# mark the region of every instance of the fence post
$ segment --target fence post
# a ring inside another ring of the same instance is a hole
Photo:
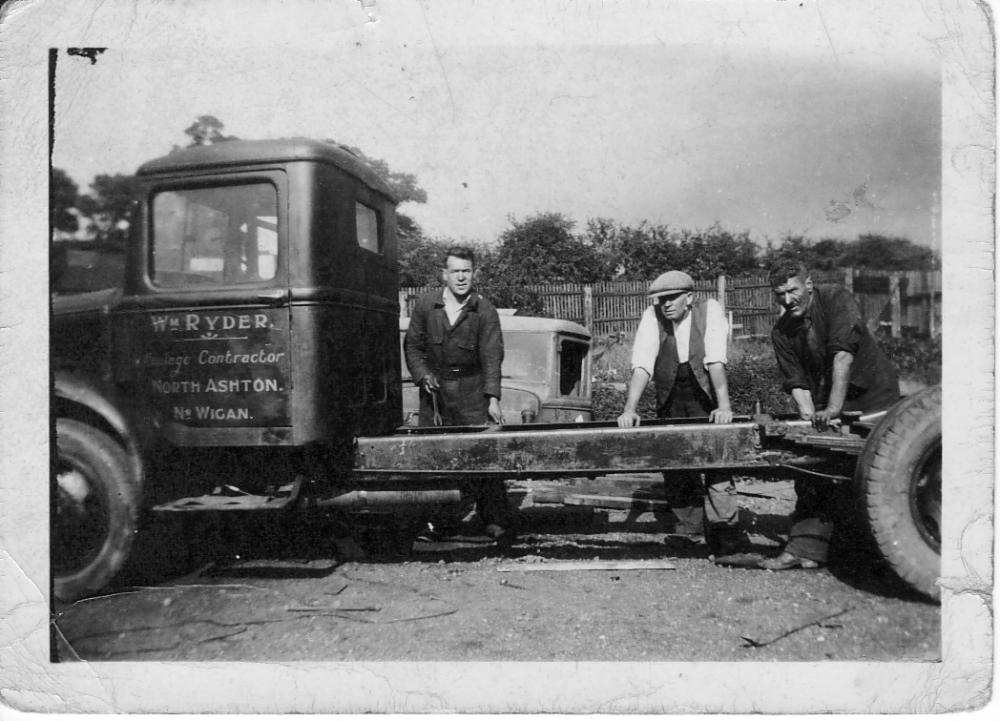
[[[900,336],[901,330],[901,301],[900,282],[901,274],[893,271],[890,275],[890,296],[891,318],[891,336],[895,338]]]
[[[593,296],[593,289],[591,284],[585,284],[583,287],[583,301],[584,325],[593,335],[594,331],[594,319]]]
[[[844,269],[844,284],[848,291],[853,294],[854,290],[853,288],[854,272],[854,267],[848,267]]]
[[[726,307],[726,278],[725,274],[720,274],[717,278],[717,292],[718,300],[724,311]]]
[[[924,271],[923,276],[923,281],[928,293],[928,334],[931,339],[935,338],[936,325],[935,318],[935,301],[936,285],[933,272]]]

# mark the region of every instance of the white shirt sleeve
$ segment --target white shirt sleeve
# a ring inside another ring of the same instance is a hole
[[[650,305],[646,309],[643,314],[633,342],[631,367],[633,371],[637,368],[642,368],[652,378],[654,368],[660,345],[660,334],[654,306]]]
[[[728,322],[721,304],[716,299],[708,299],[706,309],[707,313],[704,340],[705,351],[704,362],[706,366],[711,363],[727,363]]]

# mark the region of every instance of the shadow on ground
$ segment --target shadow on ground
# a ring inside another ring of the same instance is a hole
[[[447,536],[429,541],[415,540],[426,525],[423,519],[374,514],[351,521],[325,513],[206,513],[155,517],[148,522],[137,542],[132,562],[115,584],[116,588],[167,583],[198,571],[203,578],[320,579],[332,573],[343,560],[362,560],[367,563],[390,564],[412,561],[424,563],[467,563],[493,558],[541,557],[556,560],[637,560],[675,558],[709,558],[709,549],[703,545],[680,549],[664,547],[663,539],[670,523],[663,513],[612,511],[576,506],[538,505],[518,510],[518,537],[510,547],[500,548],[487,537],[474,514],[453,525]],[[831,555],[830,573],[848,585],[875,594],[909,600],[918,598],[859,537],[840,538]],[[739,521],[753,544],[746,550],[775,555],[788,534],[789,518],[786,514],[756,512],[742,508]],[[335,540],[351,533],[364,553],[363,559],[347,558]]]

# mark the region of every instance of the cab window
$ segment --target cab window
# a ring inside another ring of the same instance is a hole
[[[277,271],[278,249],[277,214],[277,191],[269,182],[239,185],[166,191],[155,194],[152,204],[151,276],[154,284],[162,287],[175,288],[210,285],[252,284],[273,279]]]
[[[381,254],[382,250],[379,233],[378,222],[378,215],[375,210],[357,201],[356,206],[356,236],[357,242],[360,247],[377,254]]]

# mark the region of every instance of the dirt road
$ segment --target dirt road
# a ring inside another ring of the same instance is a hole
[[[230,536],[212,529],[157,534],[161,552],[181,545],[193,550],[172,574],[152,562],[108,595],[54,608],[55,652],[59,660],[370,660],[435,661],[838,660],[931,661],[940,659],[940,609],[903,589],[877,560],[856,549],[843,551],[832,568],[776,572],[716,567],[702,550],[665,551],[661,521],[653,514],[533,504],[530,495],[521,501],[522,535],[506,556],[487,543],[470,520],[448,542],[415,544],[411,557],[337,563],[328,529],[321,524],[244,523]],[[762,552],[776,549],[793,499],[789,482],[741,483],[744,525]],[[630,570],[643,561],[658,567]]]

